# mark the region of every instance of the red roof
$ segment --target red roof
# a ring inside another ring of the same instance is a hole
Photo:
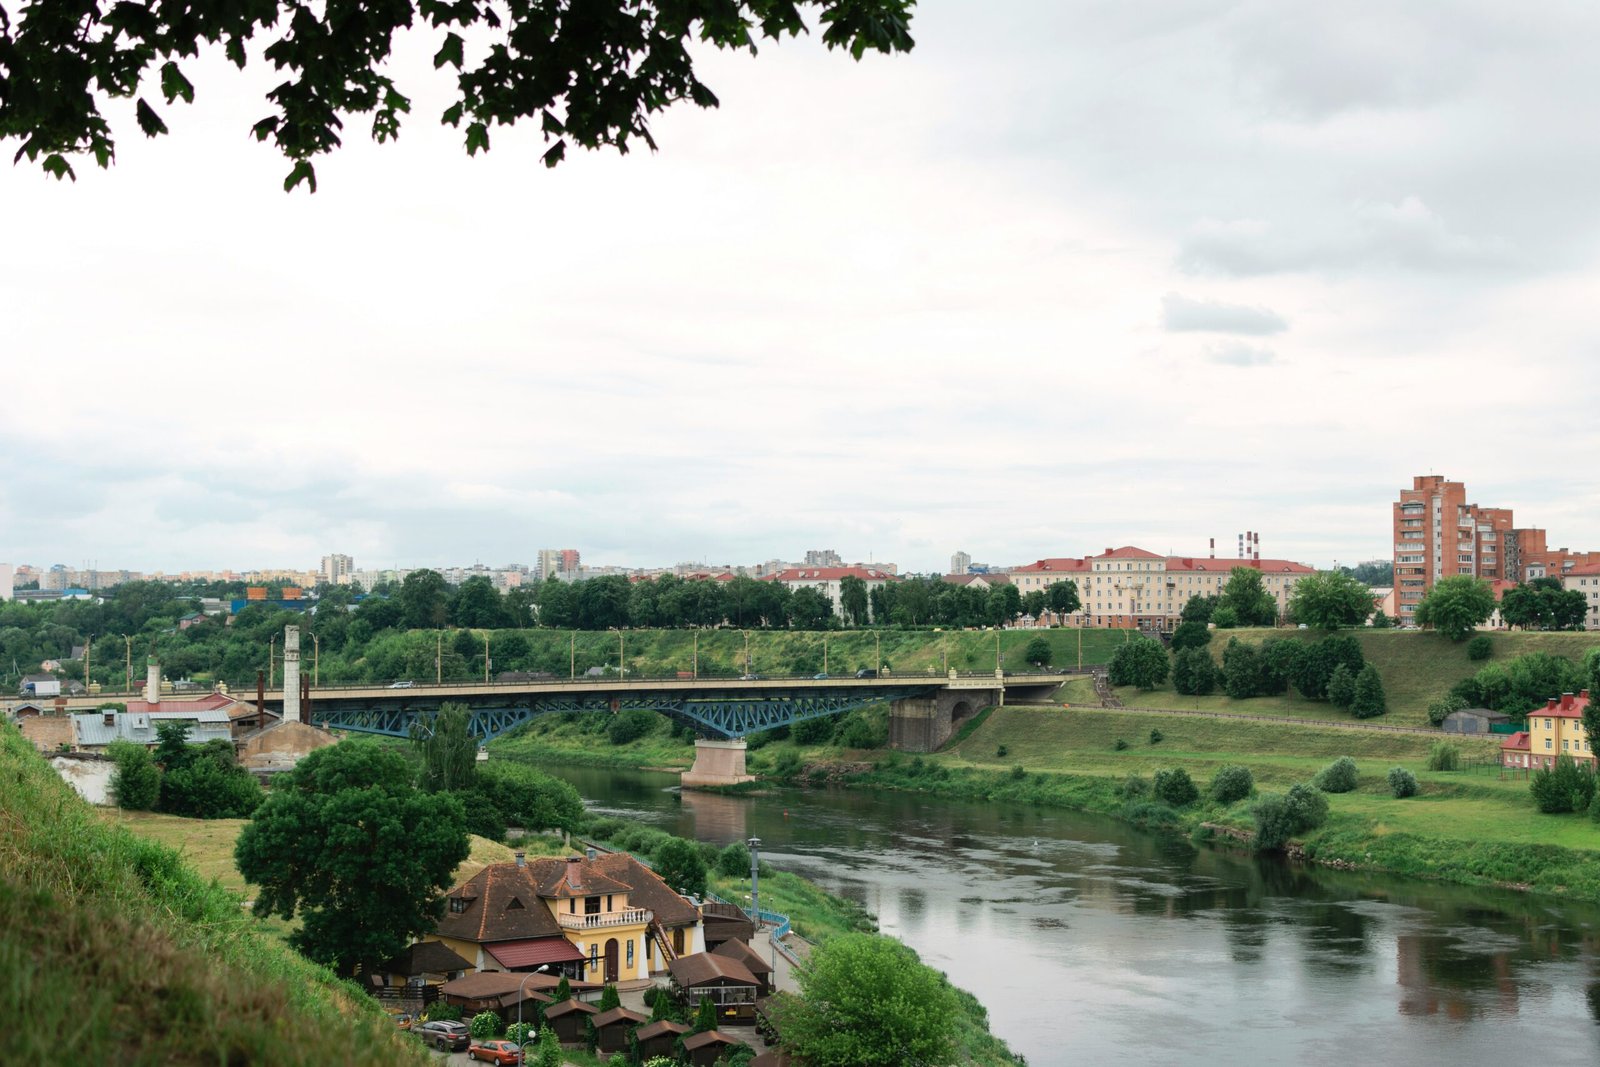
[[[1544,708],[1529,712],[1530,716],[1570,718],[1580,718],[1583,710],[1588,704],[1589,692],[1587,689],[1578,694],[1565,693],[1559,698],[1550,698]]]
[[[1528,751],[1530,747],[1530,736],[1528,732],[1522,731],[1513,734],[1503,742],[1501,746],[1502,750],[1517,751]]]
[[[874,568],[854,567],[803,567],[787,569],[764,579],[787,582],[800,581],[836,581],[848,576],[860,578],[865,581],[896,581],[896,576]]]
[[[1080,572],[1089,569],[1086,559],[1072,558],[1047,558],[1038,560],[1033,564],[1012,568],[1012,573],[1058,572]]]
[[[1148,559],[1162,559],[1161,555],[1133,546],[1124,546],[1119,548],[1108,548],[1098,556],[1092,558],[1107,559],[1121,559],[1125,558]]]
[[[564,937],[523,940],[488,944],[483,948],[503,966],[509,968],[519,968],[548,963],[581,961],[588,958]]]
[[[171,697],[152,703],[142,700],[126,700],[126,710],[131,713],[207,711],[229,708],[239,702],[227,694],[213,692],[199,698]]]
[[[1600,575],[1600,561],[1577,566],[1562,572],[1561,577],[1578,576],[1591,576]]]
[[[1227,573],[1238,566],[1266,572],[1314,574],[1314,568],[1294,561],[1275,559],[1247,559],[1168,557],[1166,570],[1170,573],[1191,571],[1211,573]]]

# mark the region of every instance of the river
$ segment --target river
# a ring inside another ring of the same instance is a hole
[[[989,1011],[991,1028],[1035,1067],[1080,1063],[1425,1065],[1438,1063],[1502,1065],[1533,1056],[1543,1065],[1600,1063],[1600,909],[1518,894],[1319,869],[1140,832],[1111,819],[1051,809],[855,791],[782,791],[760,798],[678,792],[674,775],[561,769],[593,808],[717,844],[759,836],[763,860],[864,904],[890,933],[977,996]]]

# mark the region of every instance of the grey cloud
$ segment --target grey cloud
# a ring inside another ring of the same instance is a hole
[[[1220,332],[1261,336],[1279,333],[1288,328],[1288,323],[1272,309],[1204,300],[1194,300],[1169,292],[1163,299],[1163,325],[1168,332]]]
[[[1211,362],[1224,365],[1240,367],[1253,367],[1270,365],[1278,362],[1277,356],[1272,350],[1235,342],[1231,342],[1207,347],[1206,358]]]

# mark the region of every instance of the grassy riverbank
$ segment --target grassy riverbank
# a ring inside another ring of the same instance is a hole
[[[415,1042],[404,1039],[376,1005],[258,928],[232,893],[198,875],[173,849],[103,822],[9,725],[0,725],[0,967],[7,1003],[28,1014],[9,1029],[6,1061],[167,1064],[427,1064],[428,1056]]]

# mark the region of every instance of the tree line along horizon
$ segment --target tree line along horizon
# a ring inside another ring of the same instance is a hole
[[[669,575],[638,582],[612,575],[576,583],[548,581],[502,593],[481,576],[452,587],[436,571],[422,570],[363,594],[349,586],[320,586],[316,612],[309,615],[268,604],[248,605],[235,616],[204,616],[181,628],[177,620],[197,612],[200,598],[243,593],[236,583],[125,582],[98,600],[0,604],[0,683],[15,683],[47,660],[59,660],[62,678],[84,678],[84,665],[72,653],[88,644],[90,678],[119,689],[130,671],[136,686],[145,656],[158,657],[167,677],[252,686],[287,624],[300,624],[309,639],[302,655],[323,685],[413,679],[475,680],[484,677],[485,649],[493,672],[516,670],[556,674],[619,667],[615,630],[695,631],[727,638],[730,631],[831,633],[995,629],[1026,615],[1079,611],[1078,587],[1067,580],[1024,594],[1010,584],[983,590],[919,576],[871,589],[857,577],[842,581],[840,615],[821,591],[738,577],[726,582],[686,580]],[[1319,572],[1296,583],[1283,618],[1256,570],[1239,566],[1219,594],[1191,596],[1178,619],[1225,629],[1299,623],[1318,630],[1392,626],[1393,619],[1374,611],[1369,587],[1349,572]],[[1460,577],[1444,579],[1425,595],[1416,617],[1458,641],[1489,617],[1497,605],[1486,582]],[[1503,619],[1527,629],[1581,628],[1582,597],[1548,578],[1509,590],[1500,606]],[[710,637],[697,666],[707,677],[739,672],[751,666],[732,645]],[[770,671],[809,674],[823,668],[819,656],[799,651]],[[585,640],[552,641],[550,631],[583,633]]]

